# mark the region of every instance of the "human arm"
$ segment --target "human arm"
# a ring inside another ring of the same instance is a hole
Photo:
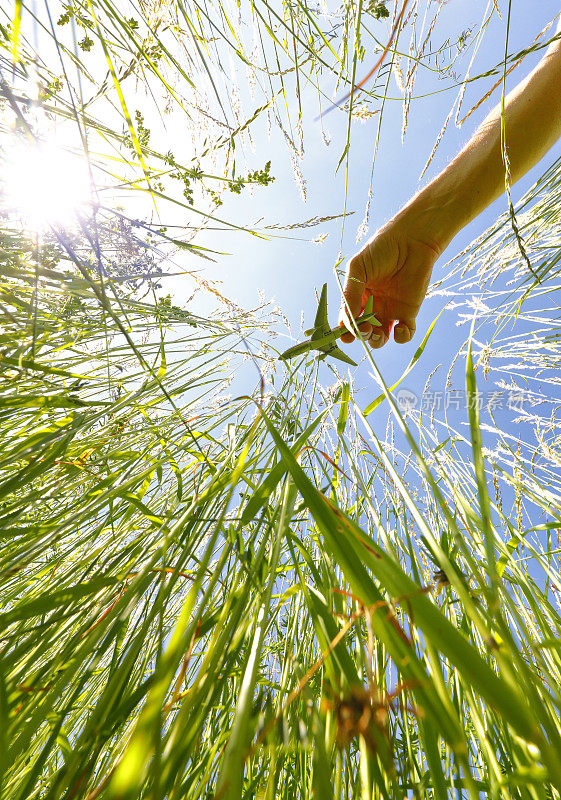
[[[341,325],[348,312],[357,317],[371,294],[381,327],[362,326],[361,333],[373,347],[381,347],[388,340],[395,321],[394,339],[398,344],[410,341],[415,331],[415,320],[427,290],[433,265],[457,233],[505,191],[505,169],[501,131],[501,108],[500,104],[488,116],[468,143],[450,164],[372,237],[348,263],[341,317]],[[561,135],[561,42],[556,39],[536,67],[505,99],[504,128],[511,183],[515,183],[544,156]],[[355,339],[350,332],[341,337],[344,343]]]

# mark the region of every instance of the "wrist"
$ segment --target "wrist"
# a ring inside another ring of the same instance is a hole
[[[433,182],[423,189],[399,212],[396,218],[405,225],[408,235],[422,242],[436,251],[439,255],[445,250],[456,235],[470,220],[469,214],[465,204],[458,201],[458,193],[437,185]]]

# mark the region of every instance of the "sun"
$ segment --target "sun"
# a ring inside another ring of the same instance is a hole
[[[85,213],[91,203],[91,183],[87,166],[84,160],[75,155],[55,142],[26,142],[18,141],[4,150],[2,154],[3,163],[0,168],[0,190],[5,211],[19,218],[26,227],[40,232],[53,227],[70,227],[77,223],[78,215]]]

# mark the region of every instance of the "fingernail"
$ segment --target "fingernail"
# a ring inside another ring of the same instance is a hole
[[[369,337],[370,339],[370,341],[377,342],[381,339],[381,335],[377,334],[373,334]]]
[[[402,335],[406,330],[406,328],[401,326],[395,328],[395,334],[400,335]]]

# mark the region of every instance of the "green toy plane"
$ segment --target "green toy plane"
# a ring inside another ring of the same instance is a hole
[[[305,335],[312,336],[310,340],[300,343],[288,349],[278,357],[284,361],[312,350],[317,350],[321,352],[318,360],[323,360],[329,355],[357,367],[356,362],[343,352],[336,344],[336,340],[346,333],[347,329],[341,326],[330,328],[327,315],[327,284],[324,284],[322,290],[313,328],[305,331]],[[380,324],[373,312],[373,299],[370,297],[361,316],[355,320],[357,325],[368,322],[378,325]]]

